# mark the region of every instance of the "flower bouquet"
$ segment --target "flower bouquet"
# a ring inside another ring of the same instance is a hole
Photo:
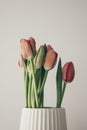
[[[58,53],[53,49],[51,45],[47,45],[45,44],[40,46],[40,47],[37,51],[36,48],[36,42],[34,38],[30,37],[28,40],[24,39],[22,39],[20,40],[21,48],[21,54],[20,58],[18,62],[19,66],[24,68],[24,80],[25,90],[26,104],[26,108],[37,108],[44,107],[44,88],[48,73],[55,65],[57,61],[58,55]],[[62,69],[61,58],[59,58],[58,66],[56,74],[56,80],[57,96],[57,100],[56,107],[61,107],[62,101],[64,96],[66,85],[68,82],[72,82],[74,78],[75,73],[74,66],[72,62],[67,62]]]
[[[58,57],[58,53],[54,50],[52,46],[50,45],[45,44],[40,46],[38,50],[36,48],[36,42],[34,38],[30,37],[27,41],[27,39],[22,39],[20,40],[21,50],[21,55],[19,60],[18,63],[20,67],[23,67],[24,71],[24,79],[25,95],[25,99],[26,103],[25,108],[40,108],[38,109],[44,108],[44,92],[45,84],[47,77],[48,74],[50,70],[54,68],[57,62]],[[63,99],[67,83],[73,81],[75,75],[75,71],[73,62],[69,61],[71,62],[64,63],[66,64],[62,67],[61,58],[59,58],[58,63],[58,65],[56,73],[56,98],[56,107],[54,108],[61,108],[61,106]],[[55,125],[56,129],[61,130],[66,130],[66,125],[61,125],[61,127],[60,129],[56,126]],[[37,130],[36,127],[32,128],[31,129],[29,125],[30,130]],[[25,130],[25,129],[22,129],[22,124],[20,130]],[[59,110],[56,112],[60,112],[60,109],[56,109]],[[60,118],[62,119],[65,117],[63,116]],[[52,130],[50,129],[52,128],[47,128],[48,130]],[[55,116],[54,115],[56,121],[56,114]],[[50,117],[47,119],[50,120]],[[26,130],[29,130],[28,129],[27,127]],[[39,129],[41,130],[41,128]],[[45,128],[43,129],[45,130]]]

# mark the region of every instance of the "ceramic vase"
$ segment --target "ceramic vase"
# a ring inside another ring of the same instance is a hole
[[[20,128],[19,130],[67,130],[66,117],[65,109],[63,108],[23,108],[22,111],[21,115]]]

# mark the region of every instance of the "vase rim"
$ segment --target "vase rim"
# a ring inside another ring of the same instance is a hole
[[[57,110],[66,109],[63,107],[59,108],[53,107],[44,107],[42,108],[23,108],[23,110],[49,110],[47,109],[53,110]]]

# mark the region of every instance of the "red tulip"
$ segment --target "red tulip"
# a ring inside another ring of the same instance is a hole
[[[28,39],[30,40],[22,39],[20,41],[21,45],[21,49],[23,57],[23,58],[28,59],[32,58],[35,54],[36,52],[36,48],[35,43],[36,43],[34,39],[32,38]]]
[[[55,66],[57,59],[58,54],[51,48],[47,50],[49,51],[47,52],[44,64],[44,69],[49,70],[53,68]]]
[[[63,66],[62,73],[62,79],[67,82],[72,82],[74,78],[75,74],[75,71],[74,66],[72,62],[68,62]]]

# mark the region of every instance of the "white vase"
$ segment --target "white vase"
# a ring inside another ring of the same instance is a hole
[[[65,109],[63,108],[23,108],[22,111],[20,126],[20,130],[67,130],[66,120]]]

